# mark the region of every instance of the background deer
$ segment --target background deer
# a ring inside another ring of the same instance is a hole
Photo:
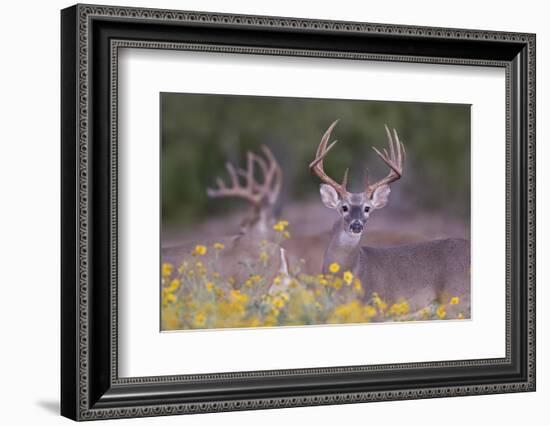
[[[363,282],[366,298],[371,297],[373,292],[378,293],[382,299],[392,303],[402,299],[408,300],[412,313],[434,303],[448,303],[451,297],[459,297],[460,304],[455,313],[461,312],[466,318],[470,316],[470,279],[469,275],[470,257],[469,242],[463,239],[448,239],[384,248],[362,247],[360,241],[371,213],[386,206],[390,193],[390,185],[402,177],[405,158],[405,150],[394,128],[393,133],[386,127],[389,148],[382,153],[373,146],[374,151],[390,169],[388,175],[380,180],[371,184],[367,177],[364,192],[354,193],[347,191],[348,170],[345,171],[342,183],[337,183],[324,172],[323,160],[336,143],[327,144],[338,119],[330,126],[321,139],[314,161],[310,165],[310,171],[321,179],[322,183],[320,189],[321,198],[325,206],[336,211],[339,216],[333,227],[330,241],[324,255],[323,273],[330,273],[329,266],[336,262],[343,271],[350,271]]]
[[[263,144],[261,148],[265,158],[250,151],[247,152],[247,169],[236,168],[229,162],[225,163],[231,183],[228,187],[220,177],[216,178],[218,189],[207,189],[208,196],[214,198],[239,198],[247,201],[250,205],[248,213],[241,223],[240,237],[251,235],[255,238],[264,238],[269,236],[275,221],[274,208],[280,193],[283,181],[283,174],[280,166],[269,148]],[[257,180],[258,170],[262,178]]]
[[[218,263],[221,275],[233,278],[237,286],[248,278],[250,271],[243,262],[247,259],[257,259],[261,243],[264,250],[272,253],[273,261],[271,267],[274,276],[282,266],[282,256],[273,226],[276,222],[274,211],[283,183],[283,175],[281,167],[268,147],[261,146],[263,156],[249,151],[246,156],[246,168],[235,167],[230,161],[225,164],[229,177],[228,185],[219,176],[216,180],[217,184],[217,189],[207,189],[208,196],[214,198],[236,198],[246,201],[249,205],[248,212],[241,221],[239,233],[231,235],[221,236],[211,241],[201,241],[200,244],[211,245],[219,242],[225,247],[219,254]],[[185,256],[189,256],[196,244],[191,242],[162,249],[163,262],[179,264]]]

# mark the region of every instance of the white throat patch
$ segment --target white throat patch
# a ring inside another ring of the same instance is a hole
[[[338,243],[339,243],[346,246],[355,246],[358,244],[362,234],[352,235],[347,232],[343,230],[339,233],[338,238]]]

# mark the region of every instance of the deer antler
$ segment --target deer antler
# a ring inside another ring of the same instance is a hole
[[[309,164],[310,171],[319,177],[321,181],[331,186],[343,197],[348,194],[347,187],[348,173],[348,169],[345,170],[344,176],[341,184],[339,184],[325,173],[323,163],[324,158],[337,142],[336,140],[334,141],[327,147],[328,142],[330,138],[333,129],[339,120],[337,120],[332,123],[323,136],[317,150],[315,160]]]
[[[369,184],[368,175],[366,182],[366,187],[365,191],[368,197],[371,198],[375,190],[381,186],[389,184],[401,178],[403,171],[405,156],[405,149],[403,144],[399,139],[397,132],[394,128],[393,130],[393,137],[388,127],[385,124],[385,128],[388,140],[389,148],[389,153],[385,148],[382,154],[376,147],[372,147],[373,149],[382,160],[390,169],[389,175],[371,185]]]
[[[265,203],[272,206],[276,202],[282,186],[283,176],[282,171],[277,161],[272,153],[267,146],[261,146],[262,150],[266,158],[265,159],[260,156],[249,151],[247,153],[247,164],[246,169],[237,169],[229,162],[225,163],[231,182],[231,186],[227,186],[221,178],[216,178],[218,189],[208,189],[207,194],[211,197],[236,197],[245,199],[258,208]],[[255,164],[259,165],[263,178],[261,182],[256,181],[256,175]],[[244,178],[244,184],[241,183]]]

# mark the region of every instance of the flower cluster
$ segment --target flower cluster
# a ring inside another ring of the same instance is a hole
[[[196,245],[192,253],[193,256],[202,256],[206,255],[207,251],[207,247],[204,245]],[[222,246],[224,245],[222,244],[221,244]],[[219,244],[221,243],[216,243]]]
[[[289,222],[285,220],[279,220],[274,226],[273,224],[273,229],[279,233],[285,238],[290,238],[290,234],[288,230],[286,229],[289,224]]]
[[[412,313],[407,300],[401,300],[391,304],[376,293],[365,294],[366,285],[350,271],[335,263],[329,265],[329,274],[310,275],[302,272],[299,265],[286,275],[271,273],[274,269],[272,263],[278,260],[273,251],[268,249],[265,241],[259,244],[257,257],[246,262],[250,268],[250,275],[240,283],[232,276],[226,277],[221,273],[219,253],[226,249],[224,244],[217,242],[211,245],[196,245],[178,266],[164,262],[161,269],[162,285],[161,296],[162,302],[161,318],[163,330],[199,329],[204,328],[230,328],[297,325],[362,323],[378,321],[397,321],[439,319],[448,319],[447,307],[460,308],[460,299],[456,296],[449,299],[448,304],[434,304]],[[272,228],[282,236],[287,231],[288,221],[279,221]],[[457,318],[464,318],[464,314],[458,310]]]

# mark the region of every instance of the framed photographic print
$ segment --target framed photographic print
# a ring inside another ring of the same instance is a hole
[[[62,10],[62,375],[61,414],[75,420],[149,416],[527,391],[535,391],[535,38],[532,34],[83,5]]]

